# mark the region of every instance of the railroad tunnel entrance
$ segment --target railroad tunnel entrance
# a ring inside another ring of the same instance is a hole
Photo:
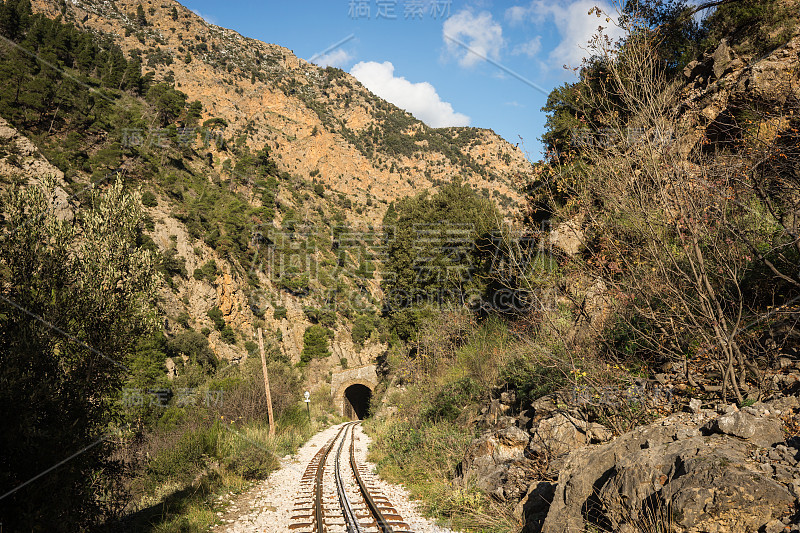
[[[362,384],[353,384],[346,388],[344,392],[344,407],[343,412],[344,416],[355,419],[363,420],[368,416],[372,390],[368,387]]]

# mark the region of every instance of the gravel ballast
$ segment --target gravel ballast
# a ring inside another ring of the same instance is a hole
[[[222,524],[214,528],[215,532],[236,533],[284,533],[289,530],[294,503],[303,473],[316,452],[331,439],[342,426],[338,424],[316,434],[293,456],[288,456],[281,460],[281,467],[263,481],[241,495],[234,497],[226,512],[221,516]],[[370,439],[358,424],[355,429],[355,447],[356,457],[359,462],[367,464],[376,483],[415,533],[451,533],[448,529],[438,526],[422,516],[418,510],[417,503],[409,499],[407,491],[401,486],[382,481],[375,473],[375,465],[366,461],[367,449]]]

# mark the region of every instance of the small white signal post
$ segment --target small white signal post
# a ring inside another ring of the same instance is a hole
[[[310,411],[310,392],[305,390],[304,395],[304,402],[306,403],[308,415],[309,417],[309,421],[311,420]]]

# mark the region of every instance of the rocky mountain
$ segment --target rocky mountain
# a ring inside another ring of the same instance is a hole
[[[298,175],[316,174],[318,180],[334,191],[349,195],[356,204],[365,204],[369,199],[382,204],[436,185],[457,176],[497,197],[507,206],[514,207],[520,199],[512,182],[529,168],[523,153],[491,131],[474,128],[431,128],[395,106],[373,95],[350,75],[336,68],[322,69],[296,56],[288,49],[241,36],[234,31],[211,25],[177,2],[137,1],[81,2],[34,1],[33,8],[55,18],[61,13],[79,27],[110,36],[127,54],[140,53],[146,70],[152,70],[157,78],[173,79],[177,88],[204,105],[205,118],[223,118],[228,124],[224,135],[241,139],[254,150],[270,146],[281,170]],[[379,222],[382,209],[378,208],[359,218]],[[146,25],[138,24],[135,14],[139,4],[145,9]],[[214,154],[224,164],[225,154]]]
[[[333,368],[369,363],[386,348],[375,327],[380,291],[378,278],[380,223],[393,200],[435,188],[456,178],[505,207],[511,218],[519,210],[521,198],[514,185],[531,167],[523,153],[490,130],[474,128],[431,128],[365,89],[355,78],[336,68],[318,68],[278,45],[264,43],[208,23],[175,1],[34,1],[33,11],[91,33],[98,43],[119,47],[127,60],[140,66],[147,83],[171,85],[201,110],[191,122],[176,116],[166,119],[123,91],[114,93],[119,112],[132,122],[120,131],[85,129],[76,132],[72,123],[58,124],[58,110],[47,133],[31,130],[27,136],[10,123],[2,125],[7,145],[27,162],[14,158],[13,171],[30,180],[49,170],[66,179],[63,189],[73,205],[80,204],[80,191],[88,181],[122,176],[142,191],[149,220],[146,234],[161,257],[166,280],[158,300],[168,336],[190,330],[203,331],[218,358],[236,361],[255,353],[254,335],[258,326],[268,333],[268,345],[296,364],[300,360],[306,333],[313,324],[329,329],[331,357],[310,361],[308,376],[312,382],[322,382]],[[65,158],[81,159],[88,164],[50,166],[46,161]],[[165,142],[162,136],[174,135],[177,127],[184,140]],[[78,138],[68,150],[63,143]],[[269,169],[256,176],[254,168]],[[261,157],[253,168],[253,154]]]

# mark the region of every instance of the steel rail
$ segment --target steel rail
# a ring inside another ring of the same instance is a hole
[[[347,432],[350,431],[351,439],[353,438],[352,431],[355,423],[350,423],[345,426],[345,432],[338,446],[335,458],[335,476],[340,505],[341,506],[347,530],[351,533],[363,533],[354,510],[344,487],[344,482],[341,475],[340,458],[342,450],[347,439]]]
[[[316,529],[318,533],[324,533],[324,511],[322,505],[322,483],[326,460],[337,439],[348,426],[343,426],[337,433],[330,443],[326,445],[324,452],[322,452],[320,460],[318,464],[315,477],[314,496],[314,506]]]
[[[358,485],[363,497],[379,528],[384,533],[393,533],[393,530],[369,492],[365,483],[361,477],[358,470],[355,457],[355,451],[354,444],[355,440],[353,431],[351,431],[350,458],[350,464]],[[355,424],[361,423],[357,421]]]

